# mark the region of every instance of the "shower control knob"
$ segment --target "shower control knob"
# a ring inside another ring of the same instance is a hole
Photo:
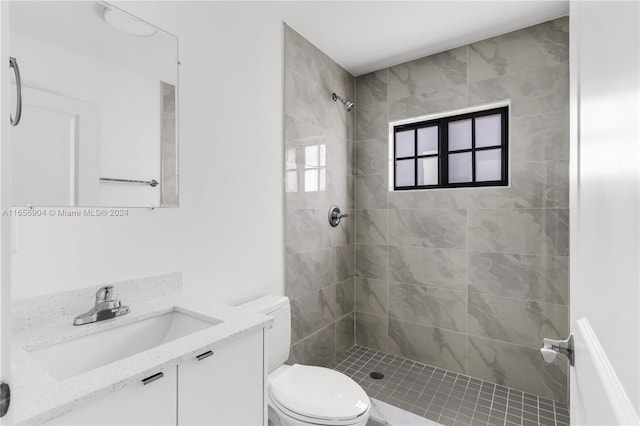
[[[345,213],[341,213],[341,212],[338,206],[334,205],[332,205],[329,210],[328,219],[331,226],[334,227],[338,226],[338,225],[343,217],[348,217],[349,215]]]
[[[542,357],[546,363],[553,363],[556,358],[558,354],[559,353],[555,350],[543,347],[540,350]]]
[[[564,355],[568,359],[570,366],[574,365],[575,358],[574,341],[573,334],[570,334],[568,338],[564,340],[556,340],[545,338],[543,340],[543,347],[540,349],[541,355],[545,362],[550,363],[554,362],[558,354]]]

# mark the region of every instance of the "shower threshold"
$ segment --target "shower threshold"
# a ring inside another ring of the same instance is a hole
[[[411,424],[430,424],[420,422],[417,416],[447,426],[459,425],[472,426],[478,425],[525,426],[569,426],[569,414],[567,405],[562,403],[510,388],[406,359],[369,348],[358,346],[354,346],[338,358],[329,367],[348,375],[362,386],[374,403],[380,401],[379,407],[394,406],[408,413],[403,416],[396,410],[385,410],[388,414],[382,419],[373,413],[370,424],[377,426],[381,424],[396,426],[407,424],[409,418],[415,419]],[[416,416],[406,416],[409,412]]]

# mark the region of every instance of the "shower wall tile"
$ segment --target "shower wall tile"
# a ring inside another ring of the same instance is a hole
[[[340,317],[352,313],[355,307],[355,289],[354,278],[352,277],[344,281],[337,283],[335,288],[336,296],[336,309],[335,307],[336,317]]]
[[[467,281],[467,254],[465,250],[451,250],[428,248],[401,247],[389,246],[389,277],[391,281],[416,284],[454,289],[465,290]],[[360,262],[356,254],[356,262]]]
[[[356,174],[360,175],[383,174],[388,173],[389,167],[389,147],[387,138],[375,139],[362,141],[355,143],[355,156],[356,160],[355,169]]]
[[[569,107],[569,65],[567,61],[558,64],[545,67],[502,76],[468,84],[469,105],[477,105],[507,99],[511,100],[510,116],[517,117],[541,114],[554,111],[566,111]]]
[[[382,245],[372,245],[356,244],[356,259],[355,272],[356,276],[378,279],[387,279],[387,247]]]
[[[342,354],[355,345],[355,312],[351,312],[343,317],[338,319],[335,324],[336,331],[336,335],[335,339],[336,343],[336,356]]]
[[[468,57],[469,73],[468,77],[470,82],[476,81],[498,76],[568,61],[569,57],[569,17],[564,17],[558,19],[478,42],[469,45]]]
[[[484,294],[567,305],[569,300],[569,257],[523,255],[513,254],[470,252],[469,257],[469,291]]]
[[[474,377],[533,393],[556,401],[567,402],[567,363],[563,360],[559,360],[549,365],[541,359],[539,349],[501,342],[474,336],[468,336],[468,374]]]
[[[511,153],[513,161],[525,162],[530,161],[569,160],[569,111],[561,111],[532,116],[513,118],[510,123],[511,127]]]
[[[387,319],[388,318],[356,311],[356,344],[384,351],[388,351],[388,330]]]
[[[357,141],[373,139],[379,139],[388,137],[389,131],[387,121],[387,102],[381,102],[364,106],[356,106],[356,127]]]
[[[423,116],[424,115],[462,108],[467,106],[467,84],[457,86],[439,89],[416,95],[399,98],[389,102],[389,121],[394,121]]]
[[[285,295],[290,298],[295,298],[303,295],[326,287],[336,282],[336,276],[335,253],[334,249],[322,249],[320,250],[291,254],[286,256],[286,266]]]
[[[286,247],[288,254],[317,250],[322,248],[335,247],[350,244],[354,238],[354,227],[352,221],[344,220],[335,228],[329,226],[327,216],[327,210],[297,209],[287,210],[287,219],[285,227],[287,235]]]
[[[400,246],[451,248],[461,249],[466,248],[466,234],[467,214],[465,209],[439,209],[417,210],[394,209],[389,211],[389,244]]]
[[[307,189],[305,180],[307,177],[305,172],[306,168],[302,165],[295,165],[287,170],[287,185],[286,189],[287,203],[287,208],[306,209],[321,209],[328,208],[331,203],[340,205],[343,210],[352,209],[354,205],[354,192],[353,185],[354,179],[353,175],[340,172],[323,169],[314,168],[311,182],[313,187]],[[324,182],[324,187],[320,186],[321,179],[317,176],[319,172],[323,173],[325,177]],[[293,173],[295,177],[288,176],[289,173]]]
[[[340,246],[336,247],[335,251],[336,255],[336,281],[343,281],[354,276],[355,274],[355,245],[350,244],[348,245]]]
[[[389,317],[403,321],[463,332],[467,330],[467,292],[408,284],[389,282]]]
[[[526,208],[535,207],[558,208],[568,208],[569,202],[569,164],[567,160],[521,163],[512,163],[511,183],[510,187],[496,188],[483,188],[469,193],[469,208]]]
[[[428,92],[438,89],[465,84],[467,80],[467,46],[458,48],[394,66],[389,68],[388,81],[388,99],[394,99]]]
[[[387,101],[387,91],[388,69],[383,69],[374,72],[359,76],[356,80],[356,104],[359,106],[364,106],[376,103]]]
[[[383,209],[387,208],[388,178],[388,174],[378,174],[376,175],[358,175],[355,177],[356,187],[356,192],[355,201],[358,209]]]
[[[539,349],[544,337],[555,339],[565,338],[568,333],[568,312],[566,306],[539,302],[520,300],[474,293],[469,293],[468,330],[470,334],[508,342]]]
[[[327,366],[336,359],[336,323],[333,323],[328,326],[310,335],[303,340],[294,344],[291,348],[289,358],[287,362],[289,365],[297,363],[306,365]]]
[[[334,322],[336,318],[336,287],[332,286],[300,297],[291,301],[292,342],[296,343],[322,328]]]
[[[355,215],[356,237],[356,244],[363,244],[378,245],[387,243],[387,235],[388,231],[387,218],[388,212],[385,208],[380,210],[356,210]]]
[[[333,91],[348,99],[355,99],[355,78],[292,29],[285,25],[284,161],[285,185],[285,294],[290,297],[292,313],[292,344],[290,362],[325,365],[335,358],[337,350],[345,350],[354,343],[353,318],[351,330],[346,325],[355,308],[355,291],[354,284],[355,262],[354,254],[355,228],[354,215],[355,199],[355,112],[347,112],[341,104],[333,101],[331,95]],[[327,220],[327,210],[334,203],[351,216],[343,220],[338,227],[332,229]]]
[[[569,219],[568,210],[564,209],[485,209],[483,210],[469,210],[468,236],[469,244],[469,250],[508,253],[537,254],[545,255],[568,256],[569,252]]]
[[[568,333],[569,197],[569,116],[568,17],[565,17],[357,77],[357,103],[355,145],[355,267],[356,339],[359,344],[379,348],[387,346],[389,351],[403,356],[557,399],[566,401],[566,368],[560,363],[546,365],[538,358],[541,335],[563,337]],[[510,101],[509,134],[509,187],[439,190],[389,191],[389,122],[506,100]]]
[[[310,81],[314,81],[327,90],[332,90],[335,78],[332,71],[331,60],[311,43],[291,28],[285,25],[285,64],[286,68],[306,77]]]
[[[360,277],[355,277],[356,309],[359,312],[367,313],[383,317],[387,316],[388,293],[386,281]]]
[[[458,332],[400,321],[390,318],[388,322],[389,332],[389,353],[429,364],[434,366],[461,373],[466,373],[466,335]]]
[[[319,210],[303,209],[290,209],[286,210],[287,218],[285,226],[286,234],[286,248],[288,254],[293,253],[317,250],[323,248],[331,247],[330,240],[328,232],[320,221],[321,217]]]
[[[287,162],[294,167],[304,171],[305,167],[316,167],[320,165],[316,156],[309,156],[324,149],[325,161],[322,165],[324,169],[344,173],[353,174],[353,142],[343,136],[328,131],[315,125],[302,122],[292,117],[287,116],[285,128],[287,137],[285,145]]]
[[[467,209],[468,190],[462,189],[456,189],[454,190],[441,190],[419,191],[405,191],[389,192],[388,197],[388,203],[389,209],[419,209],[442,208]],[[357,203],[359,209],[360,207]]]

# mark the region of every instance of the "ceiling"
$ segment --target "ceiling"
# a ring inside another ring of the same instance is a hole
[[[302,1],[273,3],[274,11],[284,21],[355,76],[512,31],[569,14],[569,1],[512,1],[450,1]]]

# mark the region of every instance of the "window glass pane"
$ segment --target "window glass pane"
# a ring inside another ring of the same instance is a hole
[[[418,159],[418,185],[438,185],[438,157],[427,157]]]
[[[448,127],[448,147],[449,151],[464,149],[470,149],[472,141],[471,132],[471,119],[449,122]]]
[[[472,161],[471,152],[467,152],[465,153],[451,154],[448,156],[449,160],[448,165],[449,183],[453,183],[472,182]]]
[[[496,181],[501,179],[502,173],[502,149],[493,149],[489,150],[478,151],[475,153],[476,157],[476,181]]]
[[[416,132],[413,130],[407,130],[409,131],[396,132],[396,158],[414,156],[415,154],[414,133]]]
[[[500,114],[493,115],[476,118],[475,125],[475,146],[480,147],[497,146],[501,145],[502,123],[502,119]]]
[[[418,144],[418,155],[422,155],[435,154],[438,152],[438,126],[431,126],[433,127],[422,128],[417,130]]]
[[[397,187],[408,186],[415,186],[415,180],[414,159],[409,160],[400,160],[396,162],[396,179],[395,184]]]

